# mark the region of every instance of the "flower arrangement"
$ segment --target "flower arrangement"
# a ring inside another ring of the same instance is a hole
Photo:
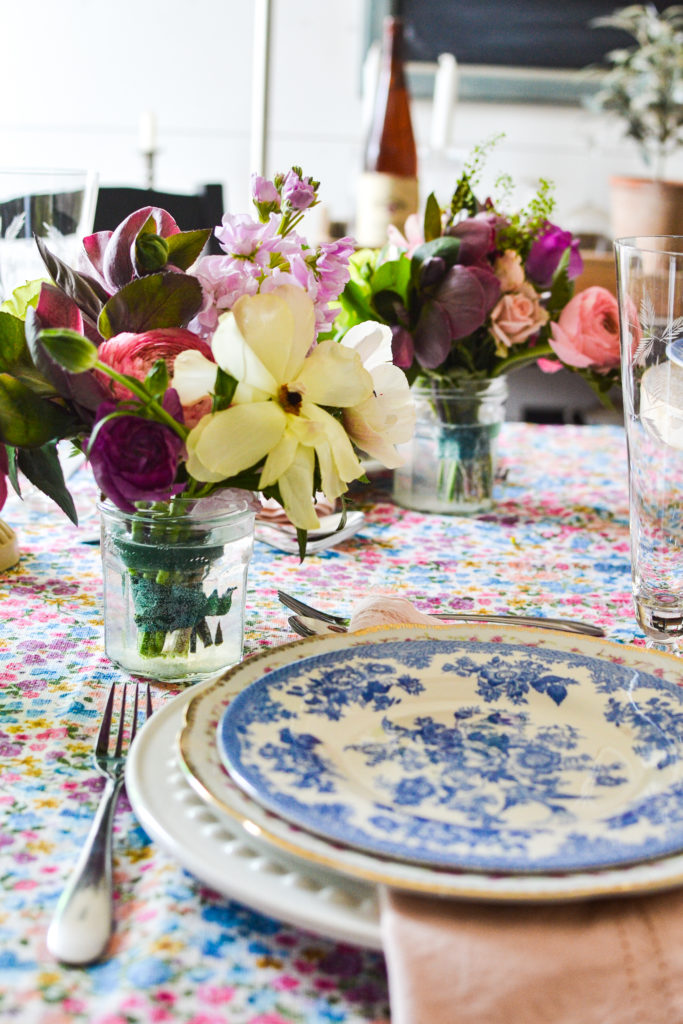
[[[0,310],[0,432],[12,484],[19,490],[18,470],[76,519],[55,450],[55,442],[66,437],[87,455],[100,490],[123,511],[133,511],[137,503],[205,496],[220,488],[235,487],[277,499],[302,533],[317,525],[313,496],[320,490],[332,501],[344,495],[349,483],[364,474],[357,452],[395,460],[395,446],[410,429],[410,404],[406,379],[392,367],[389,332],[379,324],[362,324],[340,344],[325,335],[337,312],[331,305],[349,278],[350,238],[312,248],[295,230],[305,210],[316,204],[319,184],[296,168],[270,181],[254,176],[253,191],[258,217],[226,214],[216,232],[226,255],[200,256],[210,231],[181,231],[167,211],[148,207],[135,212],[114,230],[85,237],[80,267],[71,269],[36,240],[53,283],[27,283]],[[387,380],[397,415],[390,415],[379,379]]]
[[[442,208],[433,193],[427,200],[422,224],[415,215],[407,219],[404,235],[393,227],[386,244],[381,250],[362,250],[351,258],[351,277],[340,297],[341,310],[336,322],[339,337],[360,321],[374,319],[391,327],[394,363],[405,370],[411,382],[418,378],[459,386],[468,380],[494,378],[534,361],[547,373],[566,367],[583,375],[605,402],[610,388],[618,382],[619,348],[617,299],[604,288],[590,288],[574,297],[574,280],[583,269],[578,240],[551,221],[554,202],[549,183],[541,181],[536,195],[524,209],[508,212],[512,184],[506,176],[497,183],[498,197],[480,202],[474,193],[491,141],[473,152],[457,182],[448,208]]]
[[[350,239],[312,248],[296,230],[305,211],[317,203],[318,184],[296,167],[271,181],[255,177],[252,184],[258,218],[227,214],[216,231],[225,255],[201,256],[211,231],[181,231],[168,212],[150,206],[136,211],[114,230],[85,237],[79,267],[69,267],[36,240],[52,282],[28,282],[0,307],[0,499],[6,494],[6,476],[20,494],[20,473],[55,501],[74,522],[78,520],[57,453],[57,442],[66,438],[86,455],[100,491],[117,509],[146,521],[153,512],[152,536],[168,536],[158,519],[173,517],[189,503],[233,489],[278,500],[297,529],[303,558],[307,531],[318,524],[314,500],[319,491],[332,501],[344,496],[350,482],[364,476],[359,453],[397,465],[396,445],[412,432],[412,406],[407,378],[391,361],[391,330],[377,323],[360,324],[340,342],[324,336],[337,312],[330,306],[349,278]],[[166,607],[174,577],[166,565],[155,573],[140,572],[129,545],[120,547],[145,599],[137,611],[145,644],[159,653],[175,618]],[[221,595],[208,595],[192,625],[201,629],[203,616]],[[196,642],[197,628],[183,630],[188,643]],[[167,629],[149,625],[151,621],[172,623]]]

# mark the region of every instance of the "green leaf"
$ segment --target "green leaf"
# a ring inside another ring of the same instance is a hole
[[[49,279],[46,277],[26,282],[23,286],[22,284],[13,290],[11,296],[0,305],[0,312],[6,312],[14,315],[22,320],[25,319],[27,307],[36,307],[39,299],[41,286]]]
[[[238,383],[237,379],[230,375],[219,366],[217,372],[214,391],[214,398],[212,412],[222,411],[230,406]]]
[[[56,503],[74,524],[78,526],[78,518],[73,500],[66,486],[55,443],[51,442],[41,447],[28,449],[17,449],[17,466],[30,482]]]
[[[0,438],[4,443],[18,447],[39,447],[51,440],[72,436],[79,425],[64,408],[53,402],[40,398],[27,386],[8,374],[0,372]]]
[[[25,331],[23,321],[11,313],[0,311],[0,372],[12,372],[19,362],[31,362],[25,338]]]
[[[188,270],[200,255],[211,235],[211,229],[197,230],[177,233],[166,238],[169,252],[169,262],[182,270]]]
[[[391,291],[396,292],[405,304],[407,297],[407,290],[410,282],[411,270],[411,261],[404,256],[396,260],[389,261],[380,265],[377,269],[372,279],[371,285],[376,304],[377,293],[383,291]]]
[[[163,359],[157,359],[150,370],[145,377],[144,384],[148,391],[155,397],[163,396],[168,387],[169,380],[168,373],[168,369]]]
[[[376,319],[371,303],[371,294],[369,288],[362,286],[351,279],[346,285],[340,297],[340,302],[349,322],[349,326],[370,319]]]
[[[55,388],[36,367],[33,362],[26,340],[24,322],[8,312],[0,312],[0,372],[8,373],[24,383],[37,394],[55,396]]]
[[[374,307],[376,312],[372,319],[377,319],[378,315],[380,319],[388,324],[395,325],[403,322],[407,317],[407,313],[404,300],[398,293],[387,289],[377,293],[374,297]]]
[[[447,266],[451,267],[458,262],[461,244],[460,238],[452,236],[442,236],[426,242],[415,250],[411,261],[413,278],[426,260],[435,257],[443,259]]]
[[[202,288],[198,280],[184,273],[167,272],[146,276],[132,281],[110,298],[101,311],[97,327],[105,339],[124,332],[139,333],[158,328],[185,327],[201,307],[203,300]]]
[[[431,193],[428,197],[425,208],[424,223],[424,237],[426,242],[433,240],[441,235],[441,209],[434,193]]]
[[[38,334],[38,342],[43,345],[48,354],[61,366],[72,373],[80,373],[92,369],[97,361],[97,347],[90,341],[78,332],[65,328],[46,328]]]

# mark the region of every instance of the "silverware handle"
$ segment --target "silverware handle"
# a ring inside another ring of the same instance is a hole
[[[599,637],[604,637],[605,633],[603,629],[592,624],[570,619],[564,619],[536,616],[476,613],[461,613],[446,612],[433,614],[433,617],[443,620],[468,621],[475,620],[494,623],[521,624],[556,629]]]
[[[115,781],[108,779],[82,852],[67,885],[59,899],[54,916],[47,932],[47,947],[50,953],[61,962],[74,965],[91,963],[106,950],[113,928],[111,832],[116,803],[124,780],[123,775]]]

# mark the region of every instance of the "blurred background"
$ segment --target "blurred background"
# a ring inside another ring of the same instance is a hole
[[[92,169],[98,173],[100,186],[152,187],[163,192],[193,192],[208,182],[222,185],[225,210],[249,211],[249,176],[254,169],[268,175],[296,164],[321,182],[321,206],[310,214],[308,233],[312,241],[353,230],[356,182],[361,169],[368,104],[362,89],[373,78],[368,53],[388,6],[384,0],[209,0],[117,0],[116,4],[93,0],[36,0],[28,7],[17,0],[4,0],[1,79],[5,100],[0,107],[0,164],[6,167]],[[523,0],[499,5],[500,13],[480,34],[503,61],[513,22],[527,34],[529,63],[507,71],[463,64],[434,109],[434,54],[420,61],[420,39],[409,61],[413,124],[418,150],[421,200],[434,190],[445,205],[463,161],[475,145],[497,133],[505,133],[484,170],[484,188],[504,171],[513,176],[520,205],[529,198],[541,177],[555,182],[557,223],[582,235],[610,266],[609,176],[644,173],[639,154],[618,120],[590,111],[581,98],[582,89],[559,67],[538,71],[538,29],[541,8],[558,10],[556,0]],[[573,0],[564,6],[577,18],[611,12],[618,4]],[[412,6],[417,21],[464,5],[416,1]],[[666,176],[683,180],[683,150],[671,157]],[[583,62],[580,42],[572,57]],[[608,33],[597,46],[610,47]],[[444,51],[458,48],[445,38]],[[439,41],[439,24],[429,29]]]

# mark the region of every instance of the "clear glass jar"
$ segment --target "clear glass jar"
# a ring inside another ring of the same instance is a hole
[[[478,513],[490,509],[493,504],[493,491],[497,462],[497,438],[505,416],[505,405],[508,393],[507,382],[503,376],[489,379],[471,379],[458,388],[435,380],[418,379],[412,389],[416,410],[416,423],[413,439],[399,449],[405,461],[394,473],[393,496],[399,505],[420,511],[462,515]]]
[[[120,510],[107,500],[100,505],[104,600],[105,651],[112,662],[129,673],[162,681],[194,682],[223,670],[242,659],[247,573],[253,550],[254,514],[246,500],[217,494],[192,501],[178,497],[170,502],[152,504],[131,514]]]

